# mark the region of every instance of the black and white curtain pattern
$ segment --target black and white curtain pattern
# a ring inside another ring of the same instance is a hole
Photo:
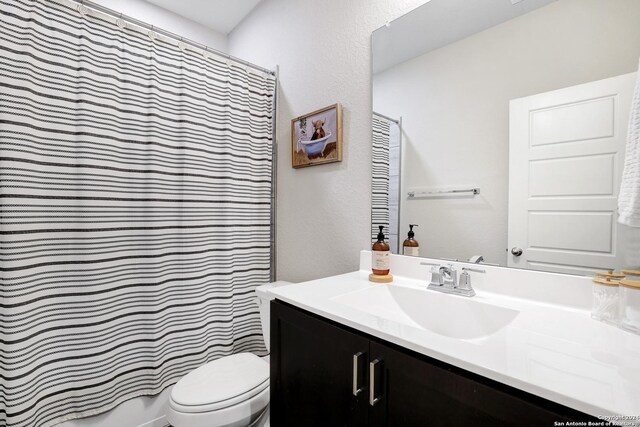
[[[379,115],[374,113],[372,117],[372,200],[371,204],[372,236],[372,240],[376,242],[380,224],[384,227],[385,237],[389,238],[390,209],[389,211],[389,169],[390,121]]]
[[[103,412],[132,397],[158,393],[192,369],[218,357],[244,350],[265,355],[254,288],[270,280],[272,136],[272,123],[275,77],[193,48],[64,0],[0,0],[0,426],[49,426],[62,421]]]

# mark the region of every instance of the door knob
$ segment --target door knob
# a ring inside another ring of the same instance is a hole
[[[523,250],[521,248],[517,247],[513,247],[511,250],[511,254],[518,257],[522,255],[523,254]]]

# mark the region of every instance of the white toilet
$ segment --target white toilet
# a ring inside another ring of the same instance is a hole
[[[251,353],[240,353],[212,361],[192,371],[176,383],[171,392],[167,414],[167,420],[174,427],[269,427],[268,405],[269,401],[269,362]],[[269,329],[269,301],[274,298],[268,292],[272,288],[290,284],[289,282],[278,281],[256,288],[266,350],[270,350]]]

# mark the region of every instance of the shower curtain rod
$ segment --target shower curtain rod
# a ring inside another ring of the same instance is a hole
[[[205,45],[163,29],[154,26],[96,3],[89,0],[70,0],[73,2],[98,11],[115,18],[124,20],[142,28],[147,29],[162,35],[176,40],[193,46],[204,51],[210,52],[255,69],[269,74],[275,76],[276,72],[259,66],[246,61]]]
[[[398,126],[400,123],[400,119],[394,119],[392,118],[377,112],[373,111],[373,115],[374,114],[383,118],[387,120],[396,123]]]

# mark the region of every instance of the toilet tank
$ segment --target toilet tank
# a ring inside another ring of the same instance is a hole
[[[274,299],[274,296],[270,294],[270,290],[274,288],[291,284],[290,282],[282,281],[277,281],[268,284],[259,286],[256,288],[257,300],[260,311],[261,322],[262,326],[263,336],[266,348],[270,352],[270,301]]]

